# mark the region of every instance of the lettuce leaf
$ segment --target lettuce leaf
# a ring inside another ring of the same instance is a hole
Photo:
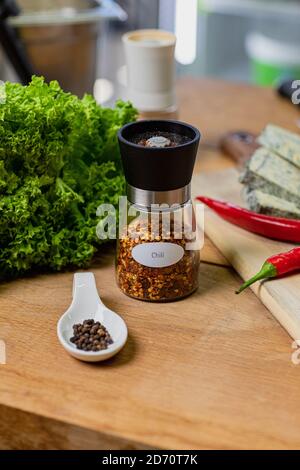
[[[69,266],[80,267],[87,265],[102,242],[96,237],[97,218],[96,209],[102,202],[117,204],[119,195],[124,194],[124,178],[122,172],[117,139],[117,130],[123,125],[136,119],[137,113],[130,103],[118,101],[114,109],[100,107],[91,96],[86,95],[81,99],[69,93],[64,92],[56,81],[47,84],[42,77],[34,77],[28,86],[7,82],[5,86],[6,101],[0,105],[0,278],[8,278],[22,275],[31,269],[42,268],[60,270]]]

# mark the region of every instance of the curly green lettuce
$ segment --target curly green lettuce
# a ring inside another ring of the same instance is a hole
[[[100,107],[91,96],[86,95],[81,99],[69,93],[64,92],[55,80],[48,84],[40,77],[34,77],[28,86],[7,82],[5,86],[5,99],[0,105],[0,278],[7,278],[19,276],[34,268],[45,268],[53,270],[60,270],[69,266],[80,267],[88,265],[103,240],[99,240],[96,235],[96,228],[98,221],[96,214],[97,207],[103,203],[117,204],[119,195],[124,194],[124,178],[122,172],[116,132],[123,125],[136,119],[136,111],[129,102],[118,101],[114,109]]]

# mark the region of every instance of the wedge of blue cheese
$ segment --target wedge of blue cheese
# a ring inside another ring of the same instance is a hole
[[[265,193],[269,194],[293,203],[300,206],[300,169],[288,161],[282,158],[277,154],[263,147],[255,151],[248,163],[246,168],[240,177],[240,182],[245,185],[249,191],[258,189]]]
[[[300,219],[300,209],[295,203],[287,201],[276,196],[269,194],[265,193],[260,190],[246,190],[243,194],[246,203],[248,208],[249,209],[258,213],[279,217],[289,218],[296,219]]]
[[[269,124],[258,138],[258,142],[263,146],[276,153],[289,162],[300,168],[300,135],[291,132],[274,125]]]

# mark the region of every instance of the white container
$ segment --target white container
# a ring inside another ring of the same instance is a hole
[[[127,81],[129,98],[138,109],[143,112],[160,111],[169,111],[176,108],[175,77],[175,62],[174,57],[176,38],[172,33],[166,31],[151,29],[133,31],[123,35],[123,40],[125,51],[127,70]]]

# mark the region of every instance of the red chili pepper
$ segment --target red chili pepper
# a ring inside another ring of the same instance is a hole
[[[195,198],[202,202],[212,209],[225,220],[244,229],[264,236],[270,238],[286,241],[300,243],[300,220],[269,216],[250,211],[236,205],[202,196]]]
[[[261,270],[255,275],[250,279],[243,284],[236,292],[238,294],[255,282],[259,280],[275,277],[300,269],[300,247],[296,247],[290,251],[269,257],[262,266]]]

